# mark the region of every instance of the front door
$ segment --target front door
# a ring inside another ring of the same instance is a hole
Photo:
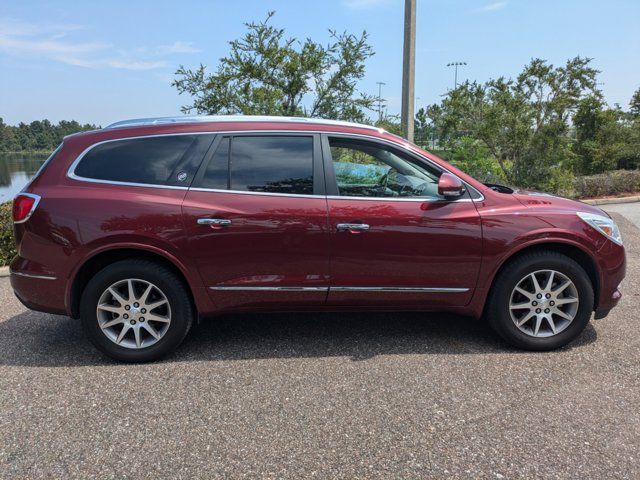
[[[464,198],[449,201],[438,195],[437,185],[442,169],[429,161],[384,142],[353,137],[328,135],[323,137],[331,238],[331,283],[328,301],[330,305],[416,307],[462,306],[469,302],[476,284],[481,259],[482,237],[480,218],[468,191]]]
[[[268,134],[222,135],[218,137],[186,197],[183,206],[184,219],[189,239],[189,248],[216,308],[222,310],[246,307],[289,308],[304,305],[324,305],[328,288],[328,237],[327,208],[322,170],[319,134],[289,134]]]

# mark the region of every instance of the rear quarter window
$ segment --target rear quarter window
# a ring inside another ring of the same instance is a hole
[[[74,171],[74,175],[82,178],[112,182],[181,186],[189,187],[203,157],[213,138],[213,135],[173,135],[144,138],[138,138],[109,141],[94,146],[81,158]]]

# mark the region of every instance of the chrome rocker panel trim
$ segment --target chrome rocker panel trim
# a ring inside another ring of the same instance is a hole
[[[210,286],[209,289],[219,291],[278,291],[283,292],[310,291],[323,291],[328,292],[332,291],[339,292],[388,292],[411,293],[463,293],[469,291],[469,288],[424,287],[347,287],[343,286],[333,287],[296,287],[288,286],[278,287],[236,286]]]

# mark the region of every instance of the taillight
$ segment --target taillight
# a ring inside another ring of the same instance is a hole
[[[15,197],[13,202],[12,217],[14,223],[21,223],[27,221],[31,216],[35,210],[40,200],[40,196],[28,193],[20,193]]]

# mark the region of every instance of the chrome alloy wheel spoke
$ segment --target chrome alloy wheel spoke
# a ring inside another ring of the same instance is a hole
[[[101,330],[111,341],[124,348],[139,349],[148,347],[160,341],[168,330],[171,322],[171,310],[169,301],[165,294],[155,285],[145,280],[132,278],[119,281],[108,287],[101,296],[96,307],[97,320]]]
[[[528,274],[517,283],[511,294],[509,302],[509,312],[512,320],[519,330],[530,336],[543,338],[559,334],[569,326],[576,316],[579,305],[579,298],[576,286],[567,276],[560,272],[553,270],[540,270]]]

